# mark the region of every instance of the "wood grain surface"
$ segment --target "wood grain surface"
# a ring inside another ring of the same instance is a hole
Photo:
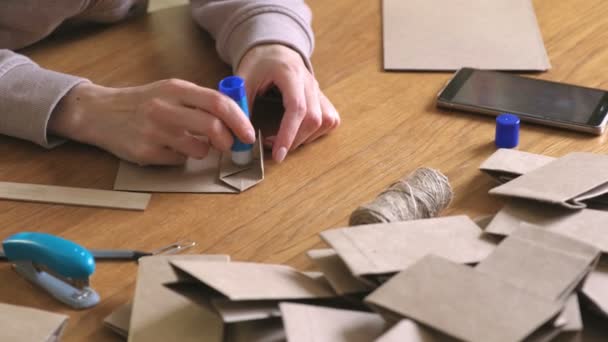
[[[486,194],[495,183],[478,171],[478,165],[493,152],[494,121],[492,117],[439,110],[433,105],[436,94],[450,77],[451,73],[403,72],[382,71],[381,1],[342,0],[338,1],[310,0],[317,40],[313,61],[315,72],[322,88],[341,113],[343,124],[335,133],[293,153],[280,166],[266,158],[266,178],[260,185],[239,195],[175,194],[154,194],[146,211],[140,212],[7,201],[0,201],[1,238],[23,230],[48,232],[73,240],[89,248],[111,248],[151,250],[181,239],[196,240],[198,244],[191,253],[231,254],[233,260],[282,263],[306,270],[313,266],[304,254],[308,249],[324,247],[317,234],[323,230],[346,225],[350,214],[357,206],[372,199],[389,184],[420,166],[436,167],[448,176],[455,191],[455,200],[445,214],[467,214],[472,217],[495,213],[502,205],[501,200]],[[111,26],[99,26],[57,35],[21,52],[45,67],[86,77],[99,84],[117,87],[135,85],[167,78],[182,78],[214,89],[218,81],[232,71],[217,58],[213,40],[192,21],[187,6],[179,6]],[[608,2],[601,0],[535,0],[534,4],[544,40],[553,68],[548,72],[528,76],[608,89]],[[112,189],[118,165],[117,158],[94,147],[71,143],[52,150],[45,150],[30,143],[0,136],[0,181]],[[91,283],[103,298],[99,306],[85,311],[70,311],[19,276],[6,264],[0,265],[0,302],[30,306],[68,314],[70,319],[65,336],[66,341],[120,341],[119,337],[102,326],[103,318],[131,298],[135,285],[136,263],[103,263],[99,262]],[[558,157],[572,151],[607,153],[606,136],[599,137],[539,126],[523,124],[519,149]]]

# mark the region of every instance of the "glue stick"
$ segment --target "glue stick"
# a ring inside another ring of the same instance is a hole
[[[235,76],[230,76],[221,80],[219,84],[219,91],[229,97],[237,103],[249,120],[250,116],[247,101],[245,83],[241,77]],[[246,144],[242,142],[233,134],[234,142],[231,148],[232,154],[232,160],[235,165],[246,165],[252,162],[253,156],[253,144]]]

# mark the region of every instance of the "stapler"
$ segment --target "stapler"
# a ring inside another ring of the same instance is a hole
[[[85,309],[99,304],[100,298],[97,292],[89,286],[89,278],[95,270],[95,261],[92,253],[83,247],[73,242],[50,234],[31,232],[22,232],[13,235],[4,240],[2,244],[6,259],[13,263],[16,271],[28,280],[42,288],[60,301],[75,309]]]

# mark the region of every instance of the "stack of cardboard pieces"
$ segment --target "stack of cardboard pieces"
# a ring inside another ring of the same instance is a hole
[[[583,297],[600,313],[608,316],[608,261],[605,256],[608,251],[608,211],[606,211],[606,193],[608,193],[608,176],[605,172],[608,162],[608,156],[589,153],[571,153],[559,159],[515,150],[500,149],[481,165],[481,170],[492,176],[503,184],[491,190],[491,194],[503,195],[513,197],[508,204],[495,215],[484,231],[491,234],[506,236],[511,234],[515,228],[523,224],[530,224],[555,233],[592,245],[601,251],[603,255],[595,270],[591,273],[582,290]]]
[[[563,161],[521,152],[500,150],[481,166],[483,170],[506,182],[490,192],[520,198],[510,203],[491,220],[484,230],[465,215],[333,229],[322,232],[321,237],[331,248],[308,251],[308,255],[321,273],[300,272],[288,266],[230,261],[228,256],[214,255],[152,256],[141,259],[133,303],[122,307],[106,320],[106,324],[132,341],[331,341],[443,341],[448,340],[493,341],[549,340],[564,332],[582,331],[583,327],[577,293],[584,293],[585,303],[608,313],[608,305],[605,285],[608,275],[604,268],[596,269],[601,253],[608,251],[608,241],[601,231],[608,221],[608,213],[596,209],[580,208],[591,200],[601,204],[601,191],[589,191],[588,176],[578,194],[569,186],[556,188],[569,192],[563,196],[556,196],[555,186],[536,187],[528,179],[557,179],[534,173],[544,170],[558,170],[564,183],[572,184]],[[566,162],[589,167],[598,156],[583,154],[565,156]],[[496,235],[507,236],[499,244]]]

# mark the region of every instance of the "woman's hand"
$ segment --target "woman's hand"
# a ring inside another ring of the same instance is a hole
[[[143,165],[154,164],[183,164],[188,157],[202,159],[207,155],[210,145],[222,151],[229,151],[233,141],[232,132],[245,143],[255,143],[255,134],[252,125],[235,102],[214,90],[200,87],[192,83],[180,80],[165,80],[137,87],[127,88],[108,88],[90,84],[81,84],[73,88],[60,102],[52,114],[49,123],[49,133],[98,146],[105,149],[123,159]]]
[[[237,74],[246,80],[248,98],[252,102],[256,95],[262,94],[274,85],[281,91],[285,112],[276,137],[269,137],[265,143],[272,143],[273,153],[273,159],[278,162],[282,162],[288,151],[293,150],[303,144],[311,142],[339,126],[340,122],[340,117],[334,106],[321,91],[317,81],[308,69],[299,53],[283,45],[273,44],[257,46],[248,51],[242,59],[237,69]]]

